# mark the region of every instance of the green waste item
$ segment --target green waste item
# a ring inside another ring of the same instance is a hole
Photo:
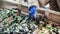
[[[52,31],[54,29],[51,27],[47,27],[47,30]]]
[[[44,34],[44,32],[41,32],[41,34]]]
[[[13,32],[14,30],[14,28],[12,27],[10,27],[10,32]]]
[[[39,26],[38,29],[42,30],[42,26]]]

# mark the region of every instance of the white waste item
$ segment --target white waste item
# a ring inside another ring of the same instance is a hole
[[[33,33],[33,34],[37,34],[39,31],[39,29],[36,29]]]

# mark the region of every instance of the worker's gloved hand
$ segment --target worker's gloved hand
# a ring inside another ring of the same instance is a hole
[[[31,6],[29,9],[29,19],[32,19],[37,17],[37,9],[36,8],[38,7],[34,6]]]

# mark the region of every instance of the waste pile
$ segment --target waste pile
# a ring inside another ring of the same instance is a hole
[[[4,25],[0,27],[1,29],[0,28],[1,32],[0,33],[3,34],[4,33],[8,33],[6,34],[10,33],[13,34],[14,32],[22,34],[32,34],[32,32],[36,29],[38,29],[38,26],[36,25],[35,24],[36,21],[33,21],[28,19],[28,15],[21,15],[19,16],[17,15],[18,11],[13,9],[2,9],[1,11],[0,9],[1,14],[0,12],[1,18],[0,16],[1,19],[0,20],[4,23],[1,24]],[[9,22],[3,22],[6,18],[11,17],[9,16],[13,16],[13,20],[12,18]]]
[[[54,34],[52,33],[57,34],[59,34],[60,29],[56,27],[55,23],[54,25],[53,23],[50,27],[46,21],[46,17],[44,16],[43,16],[40,18],[38,17],[35,19],[30,20],[28,16],[29,15],[22,15],[24,14],[18,15],[17,16],[18,10],[12,9],[3,9],[1,10],[0,11],[0,20],[2,23],[3,21],[2,25],[4,26],[0,26],[0,34],[33,34],[33,32],[37,29],[41,30],[40,31],[40,33],[38,34]],[[3,22],[4,20],[9,17],[12,16],[13,16],[13,20],[12,18],[9,22]]]

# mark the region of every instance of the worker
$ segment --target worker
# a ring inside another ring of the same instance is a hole
[[[29,11],[29,19],[35,19],[37,16],[37,8],[34,4],[33,6],[30,6]]]
[[[51,10],[60,11],[60,0],[39,0],[41,5],[44,6],[49,3],[50,7]]]

